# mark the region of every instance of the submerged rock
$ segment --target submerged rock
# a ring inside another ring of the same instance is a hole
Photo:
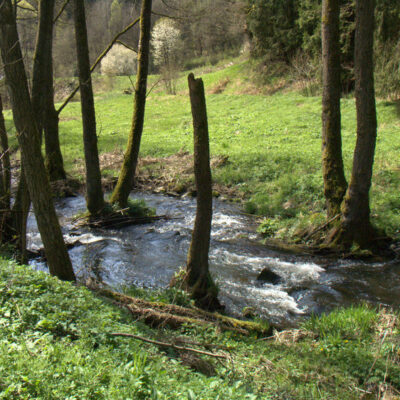
[[[267,268],[264,268],[261,273],[258,275],[257,280],[258,281],[266,282],[271,284],[276,285],[282,282],[282,277],[281,277],[277,274]]]

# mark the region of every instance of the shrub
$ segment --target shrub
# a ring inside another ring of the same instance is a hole
[[[131,50],[120,44],[115,44],[112,48],[107,55],[101,62],[101,74],[109,76],[125,76],[132,75],[136,73],[136,68],[137,62],[135,53]]]

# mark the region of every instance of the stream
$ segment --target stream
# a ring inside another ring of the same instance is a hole
[[[259,243],[260,239],[253,218],[243,215],[235,205],[214,200],[214,208],[210,254],[210,266],[211,272],[220,290],[219,296],[228,313],[238,317],[242,316],[244,307],[251,307],[253,313],[283,327],[295,325],[300,317],[328,311],[335,307],[364,302],[398,307],[400,303],[400,262],[374,263],[326,259],[319,257],[291,255],[269,249]],[[134,193],[133,198],[145,200],[147,204],[157,210],[157,215],[171,216],[170,220],[162,220],[146,225],[136,225],[115,230],[81,228],[77,230],[72,226],[71,217],[87,209],[82,196],[57,200],[56,207],[67,243],[76,243],[69,251],[75,272],[79,280],[85,280],[90,277],[103,282],[116,290],[122,290],[127,287],[160,288],[167,287],[172,276],[181,267],[185,265],[187,251],[189,246],[197,203],[192,199],[178,199],[162,195],[143,193]],[[43,246],[32,214],[28,222],[28,246],[30,250],[38,250]],[[265,267],[280,277],[279,283],[274,284],[257,280],[258,275]],[[31,260],[32,264],[38,269],[47,271],[47,265],[41,260]]]

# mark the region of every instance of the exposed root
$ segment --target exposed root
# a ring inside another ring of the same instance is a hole
[[[331,249],[342,252],[345,258],[369,258],[377,256],[392,257],[395,253],[389,248],[392,242],[391,238],[380,232],[370,224],[366,224],[355,229],[347,229],[341,224],[332,228],[325,239],[324,246]]]

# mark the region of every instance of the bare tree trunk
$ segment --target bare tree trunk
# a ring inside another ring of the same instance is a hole
[[[39,229],[43,243],[49,267],[50,273],[64,280],[76,280],[55,211],[50,188],[41,152],[39,133],[29,94],[28,85],[17,30],[14,11],[10,0],[3,0],[0,9],[0,37],[1,53],[5,71],[6,81],[9,90],[15,126],[18,133],[17,137],[21,150],[21,158],[24,170],[26,181],[32,201]]]
[[[51,94],[49,96],[46,108],[46,113],[43,127],[44,129],[45,146],[46,154],[45,164],[49,177],[50,181],[66,179],[66,174],[64,167],[63,159],[60,146],[59,135],[59,116],[55,108],[53,93],[53,88]]]
[[[376,235],[375,231],[370,222],[369,192],[371,185],[377,130],[377,124],[375,100],[373,66],[373,43],[374,21],[374,0],[356,0],[355,62],[356,98],[357,120],[357,139],[354,154],[352,174],[342,207],[341,225],[334,241],[336,244],[348,247],[355,243],[362,247],[371,248]]]
[[[0,180],[1,178],[1,202],[0,202],[2,209],[10,209],[11,187],[11,167],[9,150],[8,139],[3,112],[3,108],[2,99],[0,95],[0,135],[1,157],[0,163],[1,169]]]
[[[12,209],[11,208],[11,166],[9,153],[8,140],[3,113],[2,101],[0,96],[0,140],[2,156],[1,157],[1,185],[2,195],[0,204],[1,210],[1,219],[0,242],[5,243],[14,243],[18,251],[18,261],[22,263],[27,263],[26,248],[26,231],[27,221],[30,205],[30,198],[26,183],[22,165],[20,178]]]
[[[322,7],[322,43],[323,65],[323,86],[322,109],[322,161],[324,184],[324,192],[326,200],[328,220],[340,213],[341,204],[347,188],[347,184],[344,173],[342,154],[341,131],[341,116],[340,109],[341,87],[340,41],[339,25],[340,7],[340,0],[323,0]]]
[[[117,184],[111,197],[111,203],[116,203],[122,208],[126,207],[129,195],[134,183],[135,173],[137,165],[143,128],[145,111],[149,62],[151,27],[151,20],[152,0],[143,0],[142,5],[140,25],[140,34],[138,56],[138,66],[134,100],[134,110],[131,129],[129,136],[127,148]]]
[[[87,208],[91,215],[96,215],[101,214],[104,209],[105,203],[101,183],[101,177],[98,153],[96,127],[95,109],[92,86],[90,67],[88,42],[84,2],[83,0],[73,0],[75,32],[79,77],[81,100],[81,104],[83,128],[83,137],[85,158],[86,176],[86,196]]]
[[[31,202],[27,184],[26,181],[24,168],[22,164],[21,166],[20,176],[13,206],[11,212],[11,218],[9,223],[9,227],[11,230],[12,235],[7,239],[11,242],[14,242],[18,251],[18,260],[21,264],[25,264],[28,262],[26,248],[26,239],[27,223]]]
[[[54,101],[53,76],[52,50],[53,34],[53,21],[55,0],[41,0],[39,3],[39,21],[34,58],[32,85],[32,103],[37,120],[40,132],[44,131],[45,138],[46,160],[45,162],[49,177],[52,181],[66,178],[59,141],[59,131],[58,116],[55,110]]]
[[[189,74],[188,78],[194,130],[194,169],[197,192],[197,209],[192,238],[187,259],[187,273],[185,278],[185,282],[192,296],[197,302],[199,306],[210,309],[216,309],[221,307],[217,298],[217,289],[211,278],[208,261],[212,218],[212,181],[210,165],[209,142],[207,115],[203,81],[200,79],[195,79],[193,74]]]

